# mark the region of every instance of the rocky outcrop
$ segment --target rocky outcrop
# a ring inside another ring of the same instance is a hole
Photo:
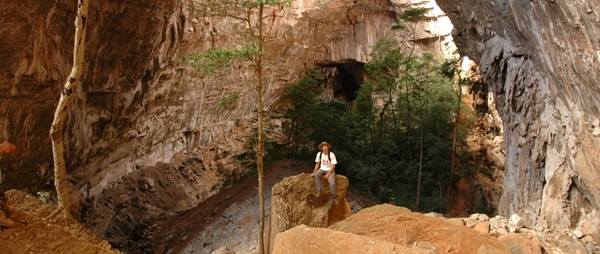
[[[273,253],[301,253],[294,250],[298,248],[331,250],[331,253],[338,253],[356,250],[364,250],[368,253],[382,253],[374,252],[376,247],[383,251],[387,250],[405,253],[446,253],[450,252],[463,253],[510,253],[507,247],[495,238],[488,235],[479,234],[467,227],[450,223],[441,218],[431,217],[411,212],[407,209],[390,205],[380,205],[367,208],[343,220],[328,227],[328,230],[322,229],[309,229],[302,226],[280,233],[277,237]],[[403,246],[394,250],[395,245]],[[355,239],[354,244],[347,239]],[[313,253],[327,253],[319,251]]]
[[[521,253],[533,254],[550,253],[558,254],[567,253],[597,253],[600,249],[592,237],[586,236],[577,230],[556,232],[548,231],[542,232],[522,227],[523,221],[517,214],[508,219],[501,216],[490,218],[484,214],[473,214],[469,217],[463,218],[445,218],[440,214],[432,213],[424,214],[412,212],[406,208],[389,205],[379,205],[364,209],[342,221],[335,223],[326,229],[310,227],[300,225],[278,234],[274,246],[273,253],[379,253],[393,250],[397,253]]]
[[[496,105],[503,120],[506,151],[506,170],[504,176],[503,194],[499,206],[499,213],[506,216],[517,213],[525,218],[527,226],[559,229],[564,228],[576,228],[599,237],[600,179],[600,145],[600,109],[597,81],[600,77],[600,44],[597,40],[600,34],[599,18],[600,6],[597,2],[584,0],[566,1],[522,1],[508,0],[469,2],[453,0],[437,0],[439,5],[451,19],[455,27],[453,37],[459,51],[479,64],[483,77],[483,81],[489,85],[494,95]]]
[[[310,227],[319,227],[324,228],[344,219],[351,215],[352,211],[346,199],[346,193],[349,183],[346,177],[339,175],[336,176],[336,191],[338,204],[334,206],[331,194],[326,181],[322,179],[322,195],[316,198],[316,184],[313,176],[309,174],[303,173],[302,174],[285,178],[280,182],[273,186],[272,191],[269,221],[270,228],[267,233],[270,240],[271,246],[275,241],[275,236],[279,233],[295,227],[299,225],[306,225]]]
[[[275,228],[278,233],[302,224],[313,227],[326,227],[349,216],[352,212],[349,205],[346,201],[346,190],[349,184],[347,178],[341,175],[336,175],[336,191],[338,204],[334,206],[332,197],[326,181],[322,180],[323,187],[322,194],[318,198],[316,195],[316,186],[314,176],[304,173],[287,178],[273,186],[271,211],[272,217],[271,223]]]
[[[293,254],[316,253],[344,253],[353,254],[370,253],[374,254],[379,253],[395,253],[418,254],[424,254],[435,253],[432,251],[417,249],[413,249],[389,242],[380,240],[372,237],[348,233],[322,228],[312,228],[305,225],[300,225],[282,233],[278,234],[276,242],[272,254]]]

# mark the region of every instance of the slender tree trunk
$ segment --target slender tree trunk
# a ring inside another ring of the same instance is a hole
[[[452,154],[451,163],[451,175],[452,177],[455,173],[455,166],[456,152],[457,134],[457,130],[459,122],[460,107],[460,103],[462,99],[462,90],[461,86],[462,80],[460,73],[460,69],[459,71],[459,75],[458,88],[457,94],[458,93],[456,113],[455,114],[455,118],[453,132]],[[453,184],[451,181],[450,186],[450,190],[452,190]]]
[[[429,65],[427,65],[425,76],[425,87],[424,92],[425,96],[422,100],[421,107],[421,124],[420,143],[420,147],[419,170],[418,177],[417,196],[417,200],[416,204],[417,208],[420,208],[420,192],[421,188],[422,170],[423,166],[424,146],[424,120],[427,116],[429,92],[428,93],[429,76],[430,72]]]
[[[420,149],[419,168],[418,174],[417,193],[416,207],[419,208],[420,206],[420,196],[421,182],[422,174],[423,154],[423,147],[424,133],[423,126],[421,126],[420,141],[421,145]]]
[[[257,156],[258,178],[259,198],[260,208],[259,231],[259,254],[264,254],[264,236],[265,214],[264,182],[264,164],[263,160],[264,148],[263,125],[263,97],[262,92],[263,92],[262,69],[263,45],[263,24],[262,20],[263,14],[264,4],[259,4],[258,27],[259,36],[258,41],[258,47],[257,66],[256,66],[258,82],[257,90],[258,96],[258,151]]]
[[[74,54],[72,71],[67,79],[64,89],[62,90],[60,99],[54,115],[54,119],[50,131],[54,161],[55,175],[55,186],[57,193],[59,205],[65,213],[70,215],[70,202],[68,185],[66,179],[66,165],[64,155],[65,148],[63,139],[64,131],[64,125],[74,98],[74,92],[76,88],[80,83],[80,79],[83,73],[85,61],[84,55],[86,35],[86,23],[88,11],[89,0],[78,0],[78,11],[75,24]]]

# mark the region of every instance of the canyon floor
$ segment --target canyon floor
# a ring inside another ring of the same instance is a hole
[[[252,253],[258,244],[258,226],[259,214],[258,181],[255,174],[248,178],[212,196],[200,205],[167,220],[156,223],[156,227],[148,230],[150,234],[130,248],[121,251],[125,253],[210,253],[228,248],[236,253]],[[119,253],[113,248],[107,242],[92,234],[71,218],[65,220],[63,211],[45,203],[33,195],[20,191],[11,190],[7,192],[10,202],[17,210],[9,215],[18,225],[14,228],[1,228],[0,233],[0,244],[3,253]],[[313,164],[286,160],[266,166],[264,182],[265,190],[265,208],[267,218],[269,214],[271,187],[286,177],[302,173],[311,173]],[[377,204],[375,200],[363,197],[349,191],[346,198],[357,210]]]
[[[66,218],[62,210],[47,204],[36,197],[23,191],[12,190],[7,192],[8,200],[16,209],[9,215],[18,225],[14,228],[1,228],[0,233],[1,253],[13,254],[30,253],[183,253],[256,253],[258,244],[259,203],[257,186],[258,182],[254,175],[212,196],[200,205],[167,220],[155,222],[155,226],[147,230],[150,234],[126,249],[116,250],[107,242],[89,232],[73,218]],[[600,249],[589,235],[578,240],[573,238],[569,232],[536,232],[536,246],[543,246],[547,253],[600,253]],[[286,177],[311,172],[312,164],[288,160],[275,163],[265,169],[265,206],[266,218],[269,219],[270,195],[272,186]],[[346,198],[354,212],[375,205],[375,201],[348,191]],[[436,243],[445,239],[428,239]]]
[[[252,253],[258,245],[259,200],[258,191],[258,181],[256,175],[212,196],[199,206],[187,211],[181,215],[164,222],[154,230],[155,234],[151,238],[159,244],[154,249],[158,253],[211,253],[226,250],[230,250],[236,253]],[[265,192],[265,216],[269,216],[271,190],[272,186],[286,177],[302,173],[311,173],[313,164],[286,160],[266,167],[264,180]],[[358,195],[349,191],[346,198],[357,210],[378,204],[375,200]]]

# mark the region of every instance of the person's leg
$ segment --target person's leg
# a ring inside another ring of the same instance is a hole
[[[6,216],[3,210],[0,210],[0,226],[5,227],[12,227],[16,226],[16,223],[10,219],[6,217]],[[7,206],[7,204],[5,201],[4,197],[4,193],[0,193],[0,208],[1,206],[4,210],[4,206]]]
[[[333,199],[337,197],[335,187],[335,183],[336,175],[335,171],[331,173],[328,178],[329,187],[331,191]]]
[[[315,173],[315,179],[317,190],[317,194],[320,194],[321,192],[321,180],[322,176],[326,174],[326,172],[320,169]]]

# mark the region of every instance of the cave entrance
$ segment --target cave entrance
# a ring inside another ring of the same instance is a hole
[[[356,94],[362,83],[365,78],[364,63],[351,59],[339,61],[330,61],[315,63],[316,69],[320,69],[325,81],[322,86],[326,90],[318,97],[322,101],[330,101],[334,99],[339,99],[346,102],[353,102],[356,98]]]

